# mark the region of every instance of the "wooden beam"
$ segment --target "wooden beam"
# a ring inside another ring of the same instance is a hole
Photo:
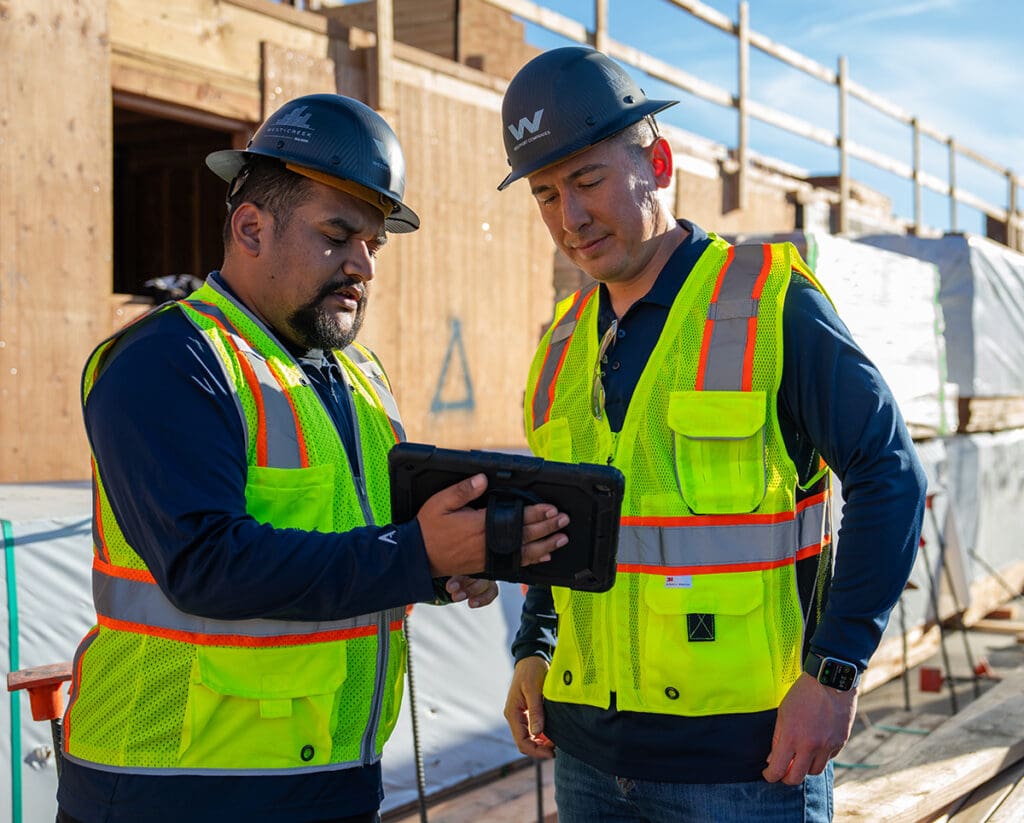
[[[1024,819],[1024,781],[1020,781],[1003,799],[985,823],[1018,823]]]
[[[984,823],[991,820],[991,815],[999,809],[1018,784],[1024,777],[1024,760],[996,776],[966,796],[962,804],[950,818],[950,823]],[[1018,816],[1015,820],[1022,819]]]
[[[646,53],[608,37],[606,41],[606,50],[609,55],[619,60],[630,64],[654,78],[670,83],[682,90],[723,107],[730,108],[735,104],[731,92],[683,71],[668,63],[653,57]]]
[[[545,28],[566,38],[579,43],[591,43],[592,36],[585,26],[577,21],[552,11],[528,0],[484,0],[487,4],[506,11],[517,17]]]
[[[985,619],[996,620],[1019,620],[1021,616],[1021,610],[1019,604],[1015,603],[1009,603],[992,610],[985,615]]]
[[[984,618],[973,623],[970,627],[971,629],[981,631],[999,634],[1010,634],[1017,635],[1024,632],[1024,621],[1011,620],[1005,619],[994,619]]]
[[[903,755],[898,762],[882,767],[865,779],[843,783],[835,792],[836,823],[858,823],[883,820],[887,823],[915,823],[939,812],[949,804],[1024,757],[1024,669],[1017,669]]]
[[[1024,560],[1011,565],[1000,567],[993,575],[991,567],[986,577],[974,580],[970,587],[970,606],[962,617],[963,624],[969,627],[974,625],[993,609],[1011,600],[1024,590]]]
[[[324,16],[295,8],[291,6],[269,0],[221,0],[223,3],[253,12],[265,17],[269,17],[325,35],[327,31],[327,21]]]

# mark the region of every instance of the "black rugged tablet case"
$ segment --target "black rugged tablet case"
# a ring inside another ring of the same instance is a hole
[[[486,473],[489,487],[483,496],[469,505],[488,508],[488,568],[477,577],[538,585],[556,585],[589,592],[607,591],[614,584],[620,515],[624,489],[624,477],[618,469],[607,465],[562,463],[529,456],[477,450],[452,450],[425,444],[402,442],[393,447],[389,454],[393,522],[400,523],[413,519],[424,502],[435,493],[476,473]],[[562,531],[570,538],[567,545],[553,552],[551,561],[520,567],[521,515],[522,506],[540,502],[551,503],[570,516],[570,525]]]

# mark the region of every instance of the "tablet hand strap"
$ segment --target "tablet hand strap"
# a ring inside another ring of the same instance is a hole
[[[521,558],[524,501],[521,496],[496,492],[490,495],[487,502],[485,531],[486,545],[485,572],[497,579],[515,579],[520,569],[522,557]]]

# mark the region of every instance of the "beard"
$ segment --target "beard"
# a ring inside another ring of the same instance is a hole
[[[354,341],[364,321],[368,295],[367,286],[352,278],[346,278],[344,281],[327,284],[312,301],[294,312],[289,318],[289,326],[299,341],[310,349],[344,349]],[[360,292],[356,310],[347,328],[339,319],[337,314],[326,309],[323,304],[324,300],[338,289],[357,285]]]

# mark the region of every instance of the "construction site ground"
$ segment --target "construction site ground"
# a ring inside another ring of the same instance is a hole
[[[916,812],[889,808],[884,792],[900,792],[900,777],[890,786],[883,777],[899,771],[901,763],[930,756],[923,749],[924,742],[937,729],[950,729],[956,715],[1000,684],[1012,689],[1018,680],[1024,685],[1024,643],[1018,642],[1019,607],[1011,602],[1002,618],[985,622],[982,629],[945,628],[943,648],[907,673],[861,694],[852,739],[834,762],[837,791],[836,821],[927,821],[931,823],[1009,823],[1024,819],[1024,729],[1008,730],[1021,740],[999,750],[999,765],[986,767],[999,773],[974,785],[979,779],[961,778],[961,786],[947,785],[931,793],[935,798],[944,793],[956,796],[937,810],[918,817]],[[424,812],[420,807],[397,809],[383,816],[383,823],[557,823],[551,760],[538,765],[526,759],[499,772],[430,799]],[[860,790],[859,783],[879,792],[877,817],[869,810],[842,807],[844,792]],[[947,763],[936,760],[935,777],[942,782]],[[927,787],[905,787],[922,793]],[[538,805],[538,782],[541,787],[541,801]]]

